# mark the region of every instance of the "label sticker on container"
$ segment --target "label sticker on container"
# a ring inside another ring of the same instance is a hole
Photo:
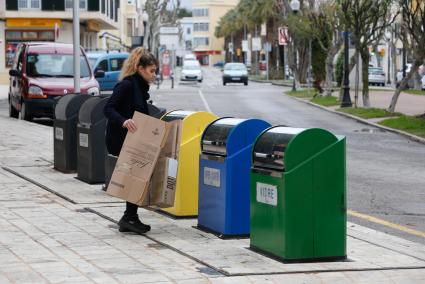
[[[204,176],[203,174],[204,180],[204,184],[207,185],[216,187],[220,187],[220,170],[218,169],[206,167],[204,167]]]
[[[277,186],[258,182],[256,184],[256,193],[257,191],[256,198],[257,202],[268,204],[273,206],[277,206],[277,198],[278,200],[277,191]]]
[[[79,133],[79,145],[82,147],[88,147],[88,134],[83,133]]]
[[[63,128],[57,127],[55,129],[55,137],[58,141],[59,140],[63,141],[64,137],[63,136],[64,132],[63,134]]]

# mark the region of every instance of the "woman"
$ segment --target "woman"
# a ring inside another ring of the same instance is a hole
[[[149,98],[149,86],[155,79],[156,70],[158,63],[156,58],[144,48],[140,47],[133,50],[125,62],[121,72],[120,81],[115,87],[112,95],[105,106],[104,113],[108,120],[106,132],[106,144],[108,152],[113,155],[118,156],[121,150],[126,135],[129,130],[132,134],[137,130],[137,126],[132,119],[134,112],[137,111],[149,115],[147,101]],[[124,214],[118,224],[120,232],[126,232],[130,231],[143,234],[150,230],[150,226],[142,223],[137,215],[138,205],[127,202]]]

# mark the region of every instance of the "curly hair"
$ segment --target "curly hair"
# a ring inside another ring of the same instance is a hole
[[[157,66],[159,65],[157,60],[149,51],[142,47],[137,47],[131,52],[129,56],[125,61],[123,65],[119,80],[121,80],[128,76],[132,75],[136,73],[139,66],[141,66],[145,68],[148,66],[153,65]]]

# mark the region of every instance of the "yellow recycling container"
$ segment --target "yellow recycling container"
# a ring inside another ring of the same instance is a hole
[[[206,127],[217,118],[214,114],[207,112],[199,112],[175,110],[167,113],[161,119],[165,121],[182,120],[182,126],[179,151],[178,166],[176,184],[175,201],[173,207],[163,208],[161,210],[175,217],[186,217],[198,215],[198,198],[199,176],[199,167],[200,141],[203,133]]]

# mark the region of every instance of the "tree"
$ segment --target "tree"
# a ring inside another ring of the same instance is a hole
[[[382,38],[386,29],[393,23],[396,13],[391,9],[393,5],[393,0],[338,0],[338,2],[341,6],[341,9],[345,26],[351,33],[352,41],[363,62],[362,67],[362,78],[363,88],[362,92],[363,104],[364,107],[370,107],[368,74],[368,68],[370,57],[369,47]]]
[[[186,17],[192,17],[192,12],[188,10],[185,8],[181,8],[178,12],[177,17],[180,19]]]
[[[425,56],[425,14],[424,1],[416,0],[399,0],[399,4],[401,12],[401,35],[404,46],[412,51],[413,63],[410,71],[404,79],[400,83],[393,96],[390,104],[388,108],[388,112],[394,112],[401,90],[405,89],[409,80],[416,74],[420,66],[424,64]]]
[[[173,10],[167,13],[167,6],[170,2],[170,0],[146,0],[144,7],[144,10],[148,16],[148,21],[145,29],[144,42],[143,46],[155,54],[159,44],[159,31],[160,27],[164,24],[175,25],[178,18],[178,12],[180,9],[180,0],[177,0]]]
[[[339,7],[334,1],[327,1],[325,2],[321,2],[317,10],[314,10],[309,17],[311,33],[315,40],[312,43],[316,42],[317,46],[321,49],[325,56],[323,61],[317,64],[322,64],[324,69],[320,69],[315,72],[315,77],[325,75],[325,88],[327,97],[332,95],[334,63],[334,59],[342,45],[343,39],[341,35],[342,30],[341,23],[339,18],[340,14]],[[315,60],[316,56],[313,56],[313,67],[316,65]]]

